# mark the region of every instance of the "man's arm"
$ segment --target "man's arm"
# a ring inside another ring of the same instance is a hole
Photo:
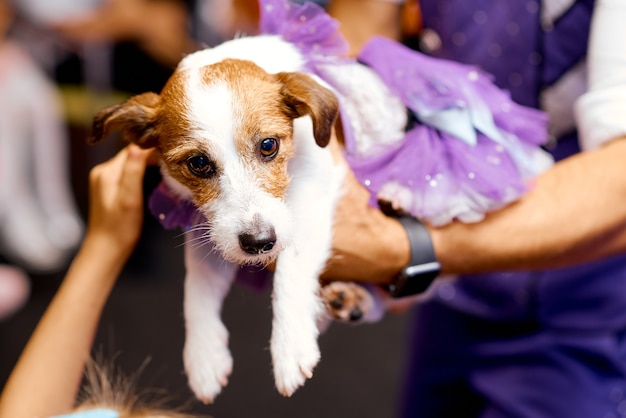
[[[599,259],[626,251],[626,137],[613,141],[596,150],[579,154],[558,163],[538,177],[532,189],[518,201],[488,215],[482,222],[469,224],[454,222],[443,227],[430,229],[436,254],[444,273],[455,274],[524,269],[536,270],[570,265]],[[410,261],[408,239],[398,221],[384,216],[380,211],[367,207],[367,191],[351,175],[346,182],[347,193],[340,201],[336,216],[336,230],[333,246],[334,255],[324,276],[337,280],[357,280],[382,283],[388,282]]]
[[[613,141],[597,150],[579,154],[560,162],[537,178],[536,184],[531,191],[517,202],[501,210],[488,215],[484,221],[476,224],[465,224],[458,222],[431,231],[436,253],[442,265],[443,272],[454,273],[472,273],[516,269],[528,269],[533,270],[571,265],[596,260],[626,251],[626,178],[624,170],[626,166],[626,137]]]

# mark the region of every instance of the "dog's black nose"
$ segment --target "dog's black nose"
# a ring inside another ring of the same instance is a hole
[[[359,321],[363,316],[363,312],[361,308],[357,306],[358,307],[354,307],[352,311],[350,313],[350,321]]]
[[[239,235],[239,242],[240,246],[246,253],[253,254],[262,254],[271,251],[275,244],[276,240],[275,232],[273,228],[262,234],[253,234],[243,233]]]

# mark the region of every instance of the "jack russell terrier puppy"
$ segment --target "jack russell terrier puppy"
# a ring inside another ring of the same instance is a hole
[[[182,61],[160,94],[146,93],[133,97],[123,104],[103,110],[95,116],[91,142],[102,140],[115,130],[121,130],[126,139],[146,148],[156,147],[161,151],[163,180],[180,198],[193,202],[208,221],[192,227],[197,234],[186,234],[185,251],[186,272],[184,312],[187,332],[184,353],[185,366],[191,388],[202,402],[211,402],[225,384],[232,368],[232,359],[227,346],[228,333],[220,317],[221,306],[240,265],[268,265],[275,261],[272,304],[274,315],[270,345],[277,389],[284,395],[290,395],[310,377],[321,356],[317,342],[319,320],[325,309],[320,297],[319,277],[330,255],[334,209],[341,192],[346,167],[336,164],[328,146],[339,111],[337,99],[330,89],[301,71],[303,60],[297,48],[276,36],[258,36],[237,39],[190,55]]]
[[[315,5],[295,6],[283,0],[261,0],[263,34],[235,39],[184,57],[160,94],[146,93],[135,96],[124,103],[100,111],[94,118],[91,142],[99,141],[118,129],[127,140],[146,148],[156,147],[161,151],[164,188],[182,205],[192,205],[196,214],[186,225],[185,256],[186,273],[184,311],[186,330],[184,362],[190,386],[199,400],[212,402],[227,382],[233,363],[228,347],[228,333],[220,317],[221,306],[241,265],[267,266],[275,262],[272,300],[273,318],[270,348],[276,386],[281,394],[289,396],[309,378],[320,359],[318,326],[329,313],[322,299],[319,278],[331,254],[334,208],[341,194],[346,167],[335,160],[328,144],[335,136],[355,138],[357,154],[370,155],[382,146],[395,146],[403,140],[409,120],[406,104],[370,67],[337,55],[334,42],[342,48],[346,46],[338,34],[336,22]],[[389,187],[379,190],[375,198],[384,198],[408,213],[406,194],[398,182],[389,182]],[[364,298],[364,311],[375,312],[370,295],[357,289],[358,298]],[[330,289],[330,295],[343,293]]]

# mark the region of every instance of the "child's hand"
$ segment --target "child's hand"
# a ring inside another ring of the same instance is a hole
[[[101,315],[111,291],[140,235],[143,218],[143,179],[146,166],[152,162],[153,151],[141,149],[134,145],[130,145],[121,151],[112,159],[93,168],[90,174],[90,207],[87,234],[81,248],[75,257],[58,291],[29,341],[6,384],[0,397],[0,417],[44,417],[57,416],[71,410],[75,404],[77,391],[84,373],[85,361],[91,349]],[[32,402],[32,393],[37,393],[38,401]]]
[[[143,150],[135,145],[129,145],[110,160],[94,167],[90,173],[90,206],[88,224],[87,239],[104,238],[113,249],[120,251],[126,256],[130,255],[140,236],[143,220],[143,178],[147,165],[156,163],[154,150]]]

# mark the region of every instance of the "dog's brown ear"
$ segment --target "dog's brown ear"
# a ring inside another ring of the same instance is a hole
[[[109,107],[98,112],[94,117],[90,136],[87,143],[93,144],[99,142],[109,136],[114,130],[120,130],[125,140],[136,144],[143,148],[151,148],[157,145],[158,139],[154,127],[158,107],[160,100],[159,94],[154,93],[144,93],[132,97],[122,104]]]
[[[316,142],[319,146],[324,147],[329,143],[332,133],[332,129],[339,112],[339,107],[337,99],[333,93],[328,89],[322,86],[311,77],[303,73],[291,72],[283,72],[276,75],[278,79],[282,84],[281,94],[283,95],[288,111],[292,113],[294,118],[306,115],[310,115],[313,123],[313,132]]]

